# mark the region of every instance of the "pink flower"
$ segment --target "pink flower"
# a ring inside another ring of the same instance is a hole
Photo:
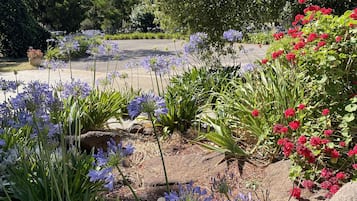
[[[341,41],[342,40],[342,36],[336,36],[335,40],[337,43]]]
[[[329,188],[329,192],[333,194],[335,194],[337,191],[338,193],[338,191],[340,187],[337,185],[333,185]]]
[[[268,60],[268,59],[265,58],[261,60],[262,65],[263,64],[267,64]]]
[[[338,180],[342,180],[346,178],[346,176],[344,172],[339,172],[336,174],[336,177]]]
[[[306,105],[304,104],[299,104],[298,109],[298,110],[302,110],[305,109]]]
[[[341,147],[345,147],[346,145],[347,144],[343,141],[339,142],[339,144]]]
[[[352,164],[352,168],[356,170],[357,170],[357,164]]]
[[[328,189],[332,186],[331,182],[327,181],[325,181],[321,183],[320,186],[322,189]]]
[[[313,188],[314,184],[314,182],[310,180],[304,180],[302,183],[302,185],[303,187],[308,189],[311,190]]]
[[[288,108],[287,111],[286,109],[284,113],[285,117],[285,118],[294,117],[295,115],[295,110],[292,108]]]
[[[279,50],[272,53],[272,58],[275,59],[281,56],[284,52],[283,50]]]
[[[303,4],[307,1],[305,0],[298,0],[299,5],[300,4]]]
[[[329,130],[324,130],[324,135],[328,137],[331,136],[332,132],[333,134],[333,130],[327,129]]]
[[[297,120],[295,120],[289,123],[289,127],[293,130],[297,130],[300,126],[300,122]]]
[[[301,196],[301,189],[297,187],[294,187],[291,191],[291,196],[293,196],[295,198],[299,199]]]
[[[259,116],[259,111],[256,109],[254,109],[251,113],[253,117],[255,117]]]
[[[323,109],[322,111],[322,115],[325,116],[327,116],[329,114],[330,110],[328,109]]]
[[[332,171],[326,168],[323,168],[321,171],[321,177],[326,178],[324,179],[328,179],[333,175]]]

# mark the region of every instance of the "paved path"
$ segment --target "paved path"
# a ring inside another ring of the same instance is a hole
[[[129,76],[126,80],[120,79],[116,81],[114,88],[119,89],[123,88],[127,86],[135,88],[139,88],[145,91],[151,90],[154,88],[152,82],[150,74],[140,67],[133,69],[129,69],[125,67],[128,62],[139,62],[147,56],[160,54],[173,55],[180,53],[183,49],[184,41],[166,40],[119,40],[121,41],[116,41],[122,51],[121,59],[117,62],[112,60],[109,64],[109,71],[113,71],[116,67],[121,74],[125,73]],[[73,77],[76,79],[80,79],[89,83],[93,83],[93,72],[92,72],[86,68],[94,62],[86,58],[84,58],[72,62],[73,72]],[[266,46],[259,47],[258,45],[244,44],[245,53],[240,52],[238,63],[251,63],[258,59],[263,58],[268,47]],[[22,71],[18,72],[18,79],[27,82],[34,80],[39,80],[44,82],[48,82],[48,70],[30,70],[26,71]],[[60,81],[70,81],[70,75],[69,68],[61,71],[50,72],[50,84],[58,83]],[[98,73],[96,75],[98,79],[105,78],[107,69],[107,60],[101,60],[96,63]],[[0,77],[9,80],[15,80],[15,75],[12,72],[8,73],[0,73]],[[168,77],[164,77],[164,86],[168,83]],[[4,99],[3,98],[1,93],[0,100]]]

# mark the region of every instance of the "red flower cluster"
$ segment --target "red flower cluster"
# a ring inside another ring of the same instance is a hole
[[[286,58],[288,61],[292,61],[295,60],[296,56],[295,54],[290,52],[291,53],[286,54]]]
[[[291,192],[291,196],[297,199],[300,199],[301,195],[301,189],[297,187],[296,187],[292,189]]]
[[[347,152],[349,153],[347,154],[349,157],[353,157],[353,156],[357,155],[357,145],[355,145],[353,149]]]
[[[323,109],[322,111],[322,115],[325,116],[327,116],[330,112],[330,110],[328,109]]]
[[[259,116],[259,110],[255,109],[251,112],[251,113],[253,117],[255,117]]]
[[[278,145],[283,146],[282,149],[285,157],[289,157],[291,154],[294,148],[294,144],[287,138],[281,138],[283,139],[279,139],[277,143]]]
[[[286,109],[284,113],[285,117],[285,118],[294,117],[295,115],[295,110],[292,108],[288,108],[287,111]]]
[[[300,122],[297,120],[295,120],[289,123],[289,127],[293,130],[297,130],[300,126]]]
[[[282,32],[278,32],[280,33],[274,33],[273,36],[275,39],[275,40],[279,40],[283,38],[284,37],[284,33]]]
[[[357,8],[355,8],[350,16],[350,18],[355,19],[353,20],[357,20]]]
[[[283,125],[279,124],[275,124],[277,125],[274,125],[273,130],[274,133],[280,134],[284,134],[288,132],[288,128]]]
[[[272,53],[272,58],[275,59],[281,56],[284,52],[283,50],[279,50]]]
[[[262,65],[263,64],[267,64],[267,63],[269,60],[265,58],[261,60]]]

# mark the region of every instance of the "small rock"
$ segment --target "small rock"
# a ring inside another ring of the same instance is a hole
[[[163,197],[161,197],[156,200],[158,201],[165,201],[165,198]]]
[[[332,201],[357,201],[357,182],[350,182],[342,186],[340,190],[329,200]]]

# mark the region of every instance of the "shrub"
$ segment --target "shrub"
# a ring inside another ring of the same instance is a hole
[[[354,28],[357,23],[356,19],[353,19],[353,12],[357,11],[346,11],[344,15],[340,16],[334,16],[329,14],[332,10],[315,6],[311,6],[305,9],[305,15],[297,15],[294,22],[295,26],[289,30],[287,35],[278,32],[282,37],[277,37],[278,42],[272,43],[271,54],[266,56],[272,62],[277,61],[287,67],[296,68],[300,71],[304,71],[312,79],[319,81],[324,90],[314,98],[315,101],[322,101],[330,106],[332,111],[343,113],[341,105],[345,104],[349,97],[356,93],[357,89],[354,83],[357,78],[357,69],[353,67],[357,66],[357,33]],[[303,24],[301,28],[298,24]]]

